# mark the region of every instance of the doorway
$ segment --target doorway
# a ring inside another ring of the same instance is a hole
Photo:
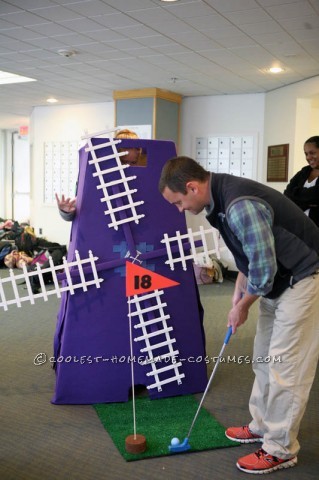
[[[13,132],[12,135],[12,219],[22,223],[24,222],[29,223],[30,219],[30,156],[29,137],[21,135],[17,132]]]

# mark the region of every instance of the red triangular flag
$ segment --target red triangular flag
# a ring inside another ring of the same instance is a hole
[[[140,294],[158,289],[162,289],[179,285],[179,283],[172,280],[168,278],[153,272],[138,265],[127,261],[126,264],[126,296],[130,296]]]

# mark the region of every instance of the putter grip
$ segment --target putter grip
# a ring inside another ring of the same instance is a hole
[[[230,328],[229,326],[224,340],[224,344],[227,345],[232,334],[232,328],[230,325]]]

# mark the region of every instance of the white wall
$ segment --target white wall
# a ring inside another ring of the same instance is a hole
[[[312,132],[308,137],[315,135],[319,135],[319,97],[316,102],[312,101],[311,120]]]
[[[263,145],[264,119],[264,110],[265,94],[247,94],[242,95],[231,95],[190,97],[183,100],[181,108],[181,141],[180,154],[194,157],[195,151],[195,137],[212,135],[217,136],[228,135],[257,135],[257,139],[259,147],[257,154],[257,179],[259,179],[259,172],[261,169]]]
[[[2,213],[0,215],[3,218],[8,219],[12,219],[12,201],[13,197],[12,186],[12,149],[13,133],[17,130],[11,130],[7,129],[1,131],[0,142],[1,142],[0,173],[1,173],[0,188],[2,191],[2,184],[3,186],[3,190],[1,195],[1,205],[0,209]]]
[[[0,130],[0,218],[5,218],[6,214],[6,191],[5,186],[6,184],[5,180],[6,168],[5,169],[6,163],[5,140],[5,132],[4,130]]]
[[[85,131],[92,133],[112,129],[114,125],[114,105],[112,101],[100,104],[88,104],[68,106],[40,107],[35,108],[31,117],[30,139],[31,151],[31,224],[35,229],[37,236],[44,236],[47,240],[58,242],[64,244],[68,244],[69,240],[71,223],[65,221],[60,217],[56,206],[52,206],[44,205],[44,142],[80,140]],[[42,234],[40,235],[40,229],[42,229]]]
[[[262,156],[263,148],[264,114],[264,110],[265,94],[249,94],[247,95],[235,95],[204,97],[190,97],[183,100],[181,110],[181,145],[179,154],[189,156],[194,158],[195,150],[195,141],[196,137],[212,135],[216,136],[231,135],[256,135],[258,144],[257,153],[257,179],[259,179],[263,160]],[[206,228],[210,227],[203,212],[196,216],[186,214],[187,225],[195,231],[198,231],[201,225]],[[235,271],[235,266],[233,258],[228,251],[222,254],[222,262],[231,269]],[[224,245],[221,239],[221,245]]]
[[[314,105],[314,99],[319,97],[319,77],[315,77],[310,79],[269,92],[266,96],[265,109],[264,148],[263,179],[266,180],[267,158],[267,148],[271,145],[284,144],[289,143],[289,162],[288,181],[302,166],[306,165],[303,152],[303,144],[306,139],[313,135],[319,135],[319,121],[313,122],[314,117],[317,110]],[[280,191],[284,190],[286,183],[272,183],[269,184]]]

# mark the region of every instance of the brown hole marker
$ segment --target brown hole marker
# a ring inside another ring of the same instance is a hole
[[[136,454],[143,453],[146,449],[147,448],[146,443],[146,439],[143,435],[139,434],[135,434],[137,435],[132,434],[132,435],[127,436],[125,440],[125,447],[127,452],[132,454]]]

